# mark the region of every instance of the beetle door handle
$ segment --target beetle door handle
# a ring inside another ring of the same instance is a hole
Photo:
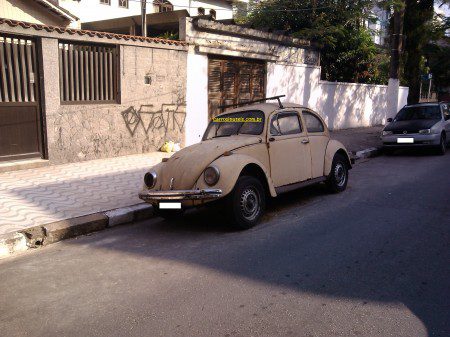
[[[270,137],[269,140],[270,142],[275,141],[275,138],[274,137]]]
[[[305,144],[309,143],[309,140],[308,139],[304,139],[300,142],[303,144]]]

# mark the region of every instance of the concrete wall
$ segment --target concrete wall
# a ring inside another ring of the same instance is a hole
[[[66,26],[70,24],[69,20],[64,20],[50,13],[50,11],[34,2],[29,0],[0,0],[0,17],[15,20],[28,22],[56,26]]]
[[[49,158],[52,164],[156,151],[167,140],[183,143],[184,139],[186,76],[186,51],[136,46],[120,45],[120,103],[116,104],[64,105],[60,103],[58,61],[58,39],[42,38],[42,44],[45,97],[45,116],[47,127],[47,138]],[[151,84],[144,84],[144,78],[147,74],[151,77]],[[143,122],[137,123],[139,114]]]
[[[286,95],[284,100],[304,105],[316,111],[322,115],[330,129],[340,129],[385,124],[387,116],[387,85],[373,85],[350,83],[327,82],[320,80],[320,67],[301,65],[289,65],[269,63],[267,77],[267,96]],[[398,111],[406,102],[408,88],[401,87],[398,102]]]

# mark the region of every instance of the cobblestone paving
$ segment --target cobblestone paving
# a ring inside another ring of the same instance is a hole
[[[354,153],[358,151],[364,150],[370,148],[383,146],[380,137],[383,126],[375,126],[373,127],[365,127],[355,128],[349,129],[337,130],[331,132],[331,138],[335,139],[341,142],[346,146],[347,150]]]
[[[53,166],[4,173],[0,173],[0,235],[33,226],[112,209],[136,204],[141,202],[137,194],[142,185],[143,174],[151,166],[161,161],[162,158],[168,154],[156,152],[150,154],[129,156]]]

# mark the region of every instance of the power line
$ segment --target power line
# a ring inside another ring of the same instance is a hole
[[[309,8],[289,9],[264,9],[264,12],[295,12],[310,11],[324,9],[333,8],[336,6],[324,6],[312,8],[308,7]],[[202,8],[209,9],[213,9],[216,11],[229,11],[229,9],[221,8],[212,8],[205,6],[192,6],[172,5],[175,7],[180,8],[195,9]],[[139,0],[130,0],[128,1],[135,2],[142,2]],[[153,1],[146,1],[147,4],[153,4]]]

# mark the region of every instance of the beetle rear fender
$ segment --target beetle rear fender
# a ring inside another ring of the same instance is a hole
[[[218,168],[220,172],[220,178],[216,185],[212,186],[208,186],[203,179],[203,174],[201,175],[196,183],[196,188],[214,188],[221,189],[224,196],[230,193],[234,187],[238,178],[243,174],[253,175],[261,180],[264,179],[262,183],[267,189],[271,196],[274,197],[277,195],[268,171],[261,162],[250,156],[242,154],[233,153],[231,156],[222,156],[211,163],[210,166],[214,166]]]
[[[336,140],[330,140],[327,145],[325,156],[324,169],[324,176],[328,176],[330,173],[333,160],[335,155],[338,153],[342,154],[347,160],[348,168],[351,169],[351,161],[347,151],[344,145],[338,141]]]

